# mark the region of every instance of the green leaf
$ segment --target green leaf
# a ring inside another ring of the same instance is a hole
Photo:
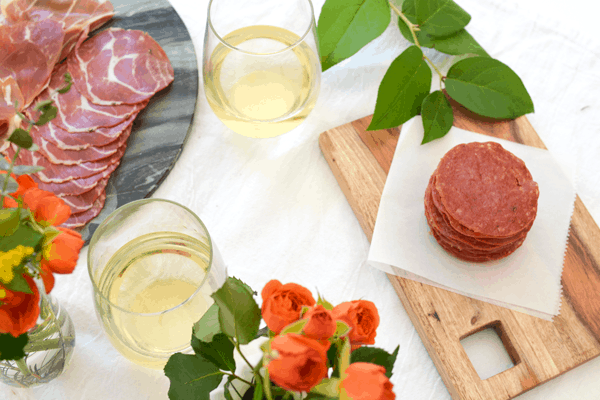
[[[31,247],[35,249],[40,243],[43,238],[43,235],[37,232],[28,226],[21,223],[18,228],[12,235],[4,237],[2,241],[0,241],[0,251],[5,252],[12,249],[16,247],[20,244],[26,247]]]
[[[349,325],[342,321],[338,320],[337,322],[336,320],[336,330],[333,336],[337,338],[342,337],[349,333],[351,329]]]
[[[253,340],[258,330],[261,318],[261,312],[256,302],[253,297],[253,293],[247,285],[235,278],[228,278],[222,287],[211,295],[215,301],[219,308],[219,321],[222,332],[229,336],[237,339],[238,343],[242,344],[246,344]]]
[[[423,52],[416,46],[411,46],[393,61],[380,83],[373,119],[367,130],[386,129],[399,126],[418,114],[423,100],[428,94],[431,87],[432,73],[429,67],[423,59]]]
[[[28,342],[28,335],[25,333],[15,338],[11,334],[5,333],[0,333],[0,360],[17,360],[23,358],[25,355],[24,348]]]
[[[390,23],[391,15],[389,3],[385,0],[327,0],[323,6],[319,17],[317,29],[322,68],[324,71],[355,54],[368,43],[382,34]]]
[[[259,380],[255,380],[255,385],[256,385],[254,389],[253,400],[262,400],[263,398],[263,384],[262,380],[258,379]]]
[[[332,304],[320,296],[320,294],[319,293],[317,303],[318,305],[322,305],[325,309],[329,310],[333,310],[333,308],[334,308]]]
[[[228,379],[227,381],[224,386],[224,396],[226,400],[233,400],[233,396],[231,394],[229,387],[232,386],[231,379],[229,379],[230,378],[234,379],[233,378],[233,376],[229,376]]]
[[[25,293],[29,294],[33,294],[33,292],[22,272],[15,271],[13,279],[8,283],[2,283],[6,288],[12,291]],[[17,267],[20,271],[23,271],[23,266],[19,267],[21,268]]]
[[[200,319],[200,320],[195,323],[193,327],[193,335],[199,340],[204,342],[208,342],[212,341],[214,335],[221,333],[221,329],[219,323],[218,316],[219,308],[217,304],[213,304]]]
[[[42,113],[35,124],[36,125],[40,126],[45,124],[53,119],[57,116],[57,108],[51,104],[42,107],[40,110]]]
[[[72,77],[71,76],[68,72],[64,74],[65,85],[63,88],[56,90],[59,92],[57,93],[63,94],[67,93],[70,89],[73,83]]]
[[[340,380],[337,378],[327,379],[329,378],[323,378],[321,382],[311,389],[311,392],[325,396],[336,398],[339,394],[339,388]]]
[[[442,137],[447,134],[453,124],[453,111],[449,101],[443,93],[439,90],[431,93],[424,99],[421,110],[424,129],[424,135],[422,143],[423,144]]]
[[[17,165],[13,167],[13,172],[17,175],[31,174],[36,173],[45,169],[44,167],[40,166],[21,165]],[[29,151],[31,151],[32,147],[36,145],[34,143],[34,145],[30,147]]]
[[[29,133],[25,130],[20,128],[16,128],[11,135],[7,140],[15,144],[20,147],[27,149],[33,144],[33,140]]]
[[[210,400],[210,392],[218,387],[222,379],[223,374],[214,364],[198,355],[187,355],[179,353],[175,353],[169,359],[164,369],[165,375],[170,379],[170,385],[168,393],[169,399],[174,400],[185,400],[189,399],[204,400]]]
[[[14,192],[18,189],[18,184],[16,180],[10,176],[8,176],[8,183],[6,187],[6,190],[2,191],[2,194],[7,195]],[[7,178],[7,173],[3,172],[4,173],[0,173],[0,190],[4,187],[4,183]]]
[[[234,352],[235,346],[225,334],[220,333],[213,336],[211,342],[204,342],[197,339],[194,335],[192,338],[192,347],[196,353],[212,363],[220,369],[235,372],[236,366],[234,356]]]
[[[533,103],[523,83],[516,73],[506,65],[495,59],[484,57],[473,57],[458,62],[451,67],[444,82],[448,95],[468,109],[482,116],[499,119],[512,119],[534,111]]]
[[[481,46],[465,29],[463,29],[450,36],[440,37],[430,37],[431,44],[433,48],[443,53],[451,55],[473,54],[485,57],[490,57],[488,53]]]
[[[330,346],[330,347],[327,352],[328,363],[328,367],[333,368],[332,374],[331,376],[332,378],[339,377],[338,358],[338,349],[339,341],[333,341]]]
[[[10,208],[8,209],[0,209],[0,236],[8,236],[14,234],[18,227],[20,222],[20,208]]]
[[[303,328],[306,324],[309,321],[305,319],[301,319],[285,327],[280,333],[280,335],[283,335],[289,333],[301,333]]]
[[[383,366],[386,370],[386,375],[389,379],[392,375],[392,370],[399,351],[399,346],[395,349],[393,353],[391,354],[380,348],[363,346],[352,352],[351,357],[351,363],[358,362],[365,362]]]
[[[464,28],[469,22],[471,17],[468,13],[452,0],[405,0],[402,6],[402,10],[403,14],[413,17],[421,32],[428,35],[435,36],[445,36],[450,35]]]

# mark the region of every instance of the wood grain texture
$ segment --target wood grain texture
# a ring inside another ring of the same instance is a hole
[[[600,230],[578,197],[571,224],[562,280],[563,288],[560,314],[551,322],[413,281],[389,275],[390,280],[454,400],[503,400],[513,398],[532,388],[588,361],[600,354]],[[320,137],[321,149],[369,240],[371,240],[380,198],[399,135],[399,129],[366,132],[371,116],[325,132]],[[461,339],[485,328],[495,328],[513,361],[513,367],[485,380],[480,379],[460,343]],[[546,148],[525,116],[508,122],[481,119],[454,102],[455,126],[472,131],[540,148]]]

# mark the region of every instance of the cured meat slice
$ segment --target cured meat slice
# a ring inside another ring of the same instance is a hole
[[[104,106],[91,103],[77,91],[75,85],[71,86],[70,90],[62,95],[56,91],[64,86],[64,75],[67,71],[67,65],[64,63],[58,66],[53,74],[48,88],[40,94],[39,100],[43,100],[52,99],[58,109],[58,114],[53,123],[70,132],[90,132],[102,127],[112,127],[122,123],[122,122],[138,112],[147,105],[147,101],[131,105]],[[29,112],[34,115],[35,113],[30,108]]]
[[[96,200],[104,191],[108,181],[108,177],[99,181],[97,185],[91,190],[79,195],[58,195],[71,209],[72,214],[79,213],[86,211],[93,207],[93,205]]]
[[[2,71],[0,67],[0,126],[4,126],[7,131],[12,118],[16,113],[16,106],[19,104],[23,104],[24,99],[20,89],[15,79],[7,72],[5,76],[2,76]],[[0,127],[0,139],[2,138],[1,129]]]
[[[107,193],[103,192],[94,202],[91,208],[85,211],[80,213],[76,213],[72,214],[66,222],[61,225],[61,226],[73,229],[82,227],[97,216],[103,208]]]
[[[97,174],[106,169],[112,164],[118,162],[123,155],[125,151],[126,146],[122,146],[117,152],[102,160],[85,162],[75,165],[61,165],[53,164],[38,152],[31,152],[27,150],[21,150],[17,158],[17,163],[24,165],[34,165],[44,167],[44,170],[36,173],[36,176],[42,181],[48,183],[59,183],[64,182],[78,178],[85,178]],[[14,146],[10,146],[5,152],[12,158],[15,153]]]
[[[510,237],[522,231],[532,222],[536,215],[539,192],[537,185],[533,180],[523,161],[504,149],[500,144],[493,142],[464,144],[456,146],[443,157],[437,169],[436,188],[447,213],[465,227],[484,236],[501,237]]]
[[[39,148],[40,153],[53,164],[74,165],[80,164],[85,162],[101,160],[106,158],[117,152],[125,143],[131,132],[132,125],[130,125],[119,135],[117,140],[105,146],[100,147],[92,146],[82,150],[64,150],[59,148],[39,135],[33,135],[33,141]]]
[[[90,132],[82,132],[72,133],[67,131],[51,122],[45,125],[39,126],[34,126],[32,130],[32,135],[36,135],[51,143],[61,150],[83,150],[93,146],[97,147],[101,147],[109,145],[121,138],[121,134],[127,127],[131,126],[138,113],[131,115],[131,116],[120,124],[113,127],[102,127]]]
[[[114,16],[114,10],[110,1],[85,0],[47,0],[43,1],[35,0],[2,0],[2,11],[9,22],[30,21],[40,22],[46,20],[52,20],[60,22],[65,37],[58,43],[61,48],[59,60],[64,59],[74,46],[83,31],[87,28],[91,31],[98,28]]]
[[[64,37],[60,24],[54,21],[43,21],[39,23],[20,23],[12,25],[0,26],[0,42],[3,48],[2,54],[0,54],[0,77],[11,76],[15,79],[23,95],[23,102],[19,104],[19,109],[26,107],[48,84],[53,67],[60,53],[60,44]]]
[[[68,67],[78,91],[84,95],[90,102],[102,105],[135,104],[148,99],[160,90],[168,86],[174,80],[174,71],[166,54],[159,44],[145,32],[115,28],[99,33],[76,48],[67,59]]]
[[[60,183],[44,182],[42,181],[34,175],[31,177],[37,182],[40,189],[52,192],[58,195],[68,196],[75,196],[80,195],[94,189],[98,185],[102,184],[103,181],[107,181],[114,170],[118,167],[119,163],[118,162],[112,164],[106,169],[99,173],[85,178],[78,178]]]

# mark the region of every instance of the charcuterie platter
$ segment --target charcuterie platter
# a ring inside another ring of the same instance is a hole
[[[392,275],[388,277],[454,400],[502,400],[511,399],[600,355],[600,230],[578,197],[572,219],[562,278],[562,293],[560,314],[551,321],[547,321],[421,283]],[[367,132],[371,117],[366,117],[320,134],[320,147],[368,239],[372,236],[381,196],[400,133],[400,128]],[[487,379],[480,379],[460,342],[464,338],[487,328],[496,330],[515,366]],[[453,104],[455,127],[540,148],[546,148],[525,116],[509,121],[482,120],[457,104]]]
[[[30,121],[30,133],[37,150],[28,150],[31,144],[11,144],[3,141],[0,151],[3,155],[16,160],[16,164],[43,167],[31,176],[39,189],[51,192],[60,197],[71,210],[70,216],[60,226],[80,231],[85,241],[89,240],[98,225],[115,209],[129,202],[151,195],[172,168],[179,155],[191,129],[198,91],[198,67],[192,40],[180,17],[166,0],[129,2],[121,0],[90,0],[73,3],[67,8],[58,3],[39,3],[28,0],[13,0],[2,4],[0,19],[0,41],[8,50],[0,60],[0,80],[2,84],[4,113],[0,125],[0,130],[7,131],[9,125],[24,127],[21,120]],[[54,105],[54,116],[46,116],[50,104]],[[20,118],[9,112],[14,109],[22,114]]]
[[[106,189],[106,200],[102,212],[83,229],[82,236],[87,242],[99,224],[115,209],[129,202],[150,196],[167,176],[180,154],[191,129],[198,92],[198,65],[193,43],[189,33],[180,17],[167,0],[145,0],[139,1],[111,0],[115,10],[115,16],[99,30],[113,28],[134,29],[146,32],[159,43],[169,57],[176,76],[172,84],[155,95],[147,106],[134,121],[126,150],[121,163],[109,180]]]

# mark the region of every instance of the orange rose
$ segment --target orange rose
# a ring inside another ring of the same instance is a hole
[[[21,292],[14,292],[0,285],[0,302],[3,302],[0,306],[0,332],[10,333],[12,336],[16,337],[26,332],[36,324],[40,310],[39,306],[40,294],[32,278],[26,274],[23,274],[33,293],[29,294]]]
[[[315,340],[299,334],[289,333],[284,335],[275,337],[270,343],[271,350],[275,351],[276,357],[267,362],[266,366],[271,380],[279,386],[289,391],[308,392],[324,378],[327,377],[327,351],[329,347],[329,342],[323,344]]]
[[[341,382],[340,386],[346,393],[351,400],[392,400],[396,397],[392,390],[393,386],[385,374],[386,371],[384,367],[375,364],[362,362],[354,362],[345,370],[346,378]]]
[[[15,178],[19,186],[18,190],[13,193],[10,195],[16,198],[23,195],[28,189],[33,188],[38,188],[38,186],[36,182],[28,175],[19,175],[19,176]]]
[[[359,345],[375,343],[376,330],[380,321],[376,306],[372,302],[365,300],[356,300],[354,301],[341,303],[333,309],[333,315],[335,320],[340,320],[348,324],[351,329],[348,336],[350,340],[351,345],[355,346]]]
[[[47,265],[41,263],[40,268],[40,276],[43,282],[46,294],[49,294],[53,288],[55,283],[55,279],[52,272]]]
[[[65,222],[71,215],[71,209],[64,201],[52,193],[34,187],[27,190],[23,193],[23,201],[25,206],[31,210],[37,222],[38,221],[45,221],[50,225],[58,226]]]
[[[60,233],[53,239],[51,243],[45,246],[43,252],[43,257],[41,261],[41,266],[54,273],[67,274],[72,273],[77,263],[79,257],[79,253],[84,243],[80,234],[67,228],[57,227]]]
[[[303,328],[303,333],[308,337],[318,340],[327,340],[333,336],[337,327],[331,311],[326,309],[321,305],[316,305],[304,314],[303,319],[307,319],[307,321]]]
[[[316,303],[310,291],[302,286],[292,283],[288,283],[283,285],[277,280],[272,280],[264,286],[261,294],[263,301],[261,312],[263,318],[270,330],[279,334],[284,327],[300,319],[300,314],[303,306],[312,306]]]

